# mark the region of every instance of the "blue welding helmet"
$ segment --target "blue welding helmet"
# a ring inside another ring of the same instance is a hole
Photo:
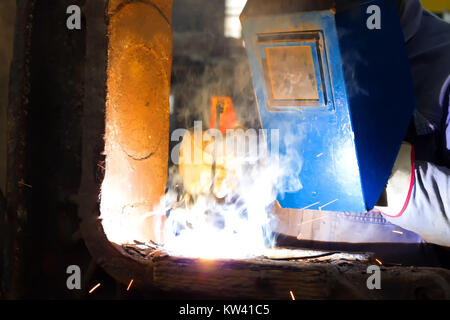
[[[278,129],[280,138],[279,150],[282,155],[296,155],[292,162],[302,186],[298,190],[280,193],[277,200],[282,208],[297,209],[309,208],[337,211],[364,212],[373,208],[380,196],[390,175],[402,141],[406,135],[415,105],[414,90],[398,12],[394,1],[388,0],[359,1],[301,0],[249,0],[241,15],[244,39],[250,66],[255,94],[262,127],[268,130],[267,142],[270,150],[270,129]]]

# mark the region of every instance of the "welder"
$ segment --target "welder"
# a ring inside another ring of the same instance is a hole
[[[311,2],[305,1],[296,5],[284,1],[284,9],[269,3],[264,13],[260,6],[248,4],[241,16],[246,44],[262,126],[266,128],[279,128],[286,133],[293,133],[295,147],[286,147],[285,154],[294,149],[304,151],[303,189],[278,199],[290,226],[279,232],[295,236],[299,239],[332,242],[367,243],[390,242],[414,243],[429,242],[450,247],[450,118],[449,114],[450,76],[450,25],[422,8],[419,0],[397,0],[396,4],[400,18],[400,27],[395,6],[389,1],[348,1],[351,13],[345,14],[338,10],[331,14],[327,10],[327,1]],[[387,32],[380,27],[379,33],[364,29],[367,24],[359,22],[363,14],[383,5],[382,13],[392,28]],[[310,74],[308,79],[317,79],[306,83],[298,77],[298,84],[287,86],[297,92],[286,91],[286,73],[295,78],[292,70]],[[377,68],[386,68],[390,53],[398,65],[390,64],[391,69],[378,73]],[[410,65],[401,57],[404,40]],[[295,7],[296,15],[283,10],[290,6]],[[377,200],[384,183],[384,201]],[[412,82],[410,92],[407,84],[402,83],[401,79]],[[397,38],[388,32],[399,30]],[[396,125],[405,127],[404,131],[394,129]],[[397,139],[405,141],[396,149]],[[367,70],[365,75],[354,75],[362,70]],[[390,161],[389,154],[398,154],[395,162],[395,155]],[[413,116],[407,131],[409,117],[413,112]],[[352,32],[358,37],[349,39]],[[297,62],[300,55],[304,64]],[[341,52],[335,52],[339,45]]]
[[[395,225],[418,234],[421,238],[417,238],[412,234],[404,234],[405,242],[415,243],[423,241],[450,247],[450,104],[450,25],[423,8],[419,0],[396,0],[406,44],[416,94],[416,107],[407,135],[399,153],[386,188],[386,193],[388,206],[376,206],[372,212],[345,214],[326,212],[330,215],[335,215],[335,219],[325,219],[316,224],[312,223],[310,228],[319,228],[313,236],[323,240],[349,242],[386,242],[395,242]],[[336,224],[334,234],[330,234],[326,226],[329,220]],[[388,222],[379,219],[382,215]],[[354,232],[363,229],[364,233]]]
[[[417,104],[412,123],[406,140],[412,143],[404,143],[398,157],[391,177],[386,188],[389,206],[380,208],[387,220],[408,230],[414,231],[426,241],[450,247],[450,117],[449,113],[450,81],[450,25],[422,8],[419,0],[397,0],[401,22],[406,42],[414,84]],[[414,148],[415,158],[411,161],[412,144]]]

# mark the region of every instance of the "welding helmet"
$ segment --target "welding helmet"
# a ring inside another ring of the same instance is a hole
[[[249,0],[240,17],[243,28],[243,36],[251,70],[259,117],[263,128],[268,129],[267,144],[271,148],[271,129],[277,130],[280,138],[278,145],[280,155],[289,158],[300,181],[296,190],[280,191],[277,199],[280,207],[288,209],[320,209],[332,211],[364,212],[373,208],[377,202],[390,175],[402,141],[406,134],[415,105],[414,90],[403,35],[395,2],[390,0],[354,1],[291,1]]]

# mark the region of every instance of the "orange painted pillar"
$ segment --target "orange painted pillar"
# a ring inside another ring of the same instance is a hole
[[[155,218],[147,217],[155,208],[164,192],[167,176],[169,136],[169,104],[172,52],[172,39],[171,16],[172,0],[131,1],[127,0],[110,0],[108,6],[109,23],[108,28],[109,45],[108,54],[105,145],[106,164],[101,194],[101,216],[104,229],[110,241],[121,243],[138,241],[158,240],[158,236],[154,234]]]

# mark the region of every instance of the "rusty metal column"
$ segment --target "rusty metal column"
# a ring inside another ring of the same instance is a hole
[[[172,55],[171,0],[110,0],[108,6],[109,25],[108,30],[109,35],[105,143],[106,163],[101,195],[101,215],[105,232],[110,241],[121,243],[136,240],[144,241],[155,238],[153,226],[155,222],[153,217],[144,218],[159,202],[164,192],[167,176],[169,136],[169,99]]]

